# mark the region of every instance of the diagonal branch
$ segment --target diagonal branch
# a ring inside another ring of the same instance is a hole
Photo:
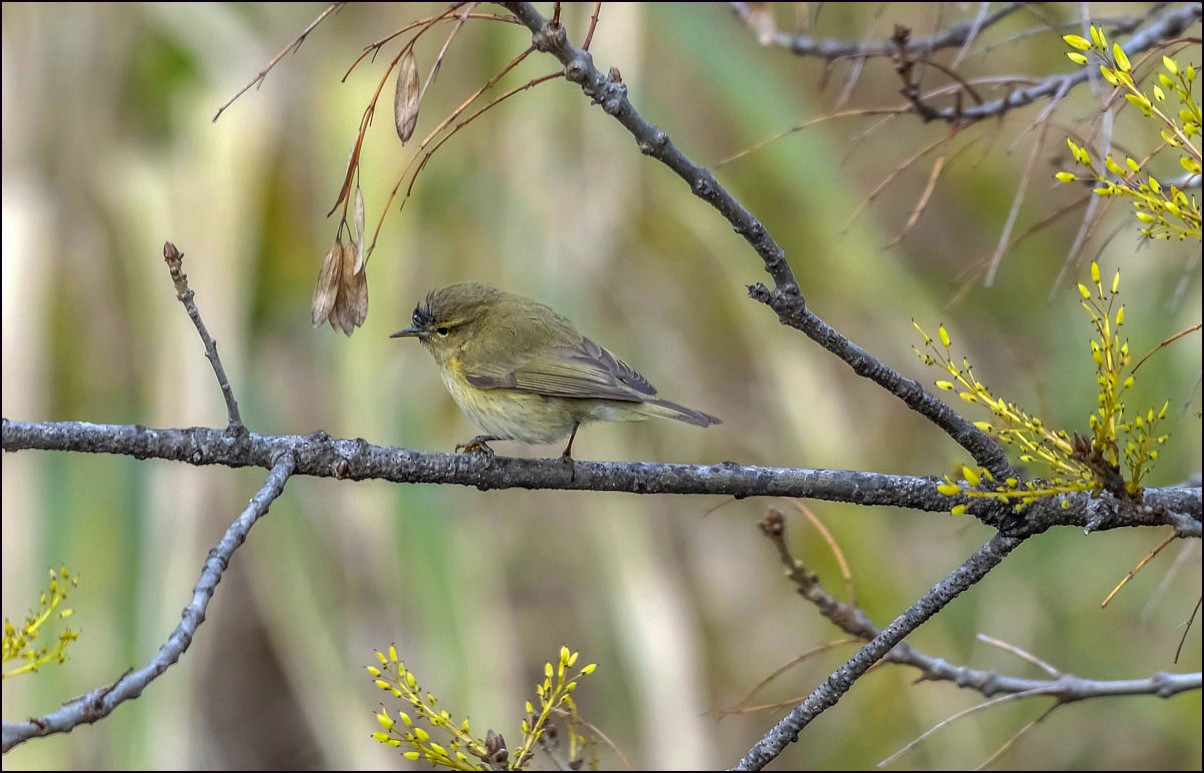
[[[229,526],[218,545],[210,551],[188,605],[184,608],[181,621],[155,655],[140,670],[127,672],[112,684],[97,688],[65,704],[58,710],[46,715],[21,722],[4,722],[2,729],[2,751],[6,753],[15,746],[32,738],[67,732],[79,725],[97,722],[107,716],[123,702],[138,698],[147,686],[177,662],[190,645],[199,627],[204,621],[207,607],[235,551],[244,543],[251,528],[268,510],[271,504],[283,491],[285,484],[297,467],[292,456],[286,453],[276,457],[270,465],[271,471],[262,487],[235,521]]]
[[[787,745],[798,740],[798,734],[824,711],[834,705],[868,669],[880,660],[895,646],[964,591],[979,581],[1014,549],[1022,543],[1023,538],[997,533],[989,541],[885,628],[843,665],[830,675],[826,681],[783,718],[752,747],[733,769],[738,770],[759,770],[778,756]]]
[[[278,52],[263,70],[254,78],[240,89],[219,108],[211,121],[216,122],[227,109],[244,94],[254,86],[261,85],[272,70],[288,53],[297,51],[307,38],[310,33],[329,15],[338,11],[347,3],[343,2],[334,2],[321,12],[299,36]]]
[[[1160,671],[1140,679],[1110,680],[1088,679],[1061,672],[1038,662],[1049,673],[1049,678],[1037,679],[1011,676],[994,671],[960,666],[929,654],[902,641],[883,657],[884,662],[908,666],[918,670],[920,680],[950,682],[960,688],[975,690],[988,699],[1000,694],[1055,697],[1060,704],[1095,698],[1134,695],[1147,695],[1168,698],[1186,691],[1199,690],[1204,686],[1204,676],[1199,672],[1173,674]],[[789,580],[793,582],[799,595],[816,607],[820,614],[843,632],[864,641],[872,639],[882,631],[862,608],[853,603],[840,601],[824,588],[817,575],[810,571],[793,553],[786,538],[786,516],[780,509],[771,506],[759,525],[763,534],[772,542]],[[1005,648],[1033,663],[1035,658],[1010,646]],[[980,635],[988,643],[1004,646]]]
[[[689,184],[693,193],[716,209],[757,252],[776,286],[772,291],[759,284],[750,287],[750,296],[772,307],[782,323],[797,329],[845,361],[858,374],[878,383],[947,433],[998,479],[1018,477],[999,444],[913,380],[903,377],[837,332],[808,308],[784,252],[761,223],[721,185],[710,171],[696,164],[672,143],[665,132],[642,117],[628,99],[625,85],[597,70],[590,53],[568,43],[565,28],[549,23],[530,3],[508,2],[502,4],[533,32],[533,45],[539,50],[554,55],[565,67],[565,76],[633,135],[641,152],[662,162]]]

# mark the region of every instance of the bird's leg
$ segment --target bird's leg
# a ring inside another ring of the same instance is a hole
[[[493,458],[495,451],[486,443],[501,439],[494,436],[482,435],[478,435],[466,444],[457,444],[456,448],[456,452],[473,453],[482,453],[489,459]]]
[[[580,421],[574,421],[573,428],[567,445],[561,455],[561,461],[565,463],[572,464],[573,460],[571,456],[571,450],[575,437],[577,431],[580,425]]]

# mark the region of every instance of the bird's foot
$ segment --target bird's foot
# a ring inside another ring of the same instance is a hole
[[[457,453],[466,453],[482,455],[491,463],[495,455],[494,451],[488,444],[488,442],[498,439],[491,436],[480,435],[475,437],[467,443],[457,444],[456,449]]]
[[[570,475],[570,482],[575,481],[575,463],[570,453],[567,449],[560,455],[560,462],[569,467]]]

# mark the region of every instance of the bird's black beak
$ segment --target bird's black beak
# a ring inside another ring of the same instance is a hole
[[[421,339],[425,339],[427,336],[427,330],[415,326],[411,326],[394,333],[389,336],[391,338],[396,338],[413,337]]]

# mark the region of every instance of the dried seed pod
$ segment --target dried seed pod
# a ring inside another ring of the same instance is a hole
[[[358,182],[355,191],[355,218],[357,258],[354,269],[356,274],[360,274],[363,268],[365,259],[364,250],[364,235],[366,218],[364,198]]]
[[[341,276],[343,257],[343,246],[340,239],[336,239],[334,243],[323,259],[317,284],[314,293],[311,306],[313,326],[317,327],[328,320],[336,304]]]
[[[403,143],[409,140],[414,132],[418,118],[421,92],[419,76],[412,48],[405,52],[399,64],[395,98],[395,126],[399,137]]]
[[[351,263],[353,273],[350,285],[345,285],[340,294],[340,302],[346,304],[352,324],[356,327],[361,326],[366,319],[368,308],[368,294],[366,273],[362,268],[362,260],[358,257],[352,260],[350,255],[344,258]],[[352,244],[346,248],[354,256],[358,256],[359,250],[358,245]]]
[[[356,327],[353,295],[356,295],[354,266],[357,258],[357,252],[354,242],[343,247],[338,294],[331,319],[333,328],[337,324],[336,330],[340,328],[345,335],[350,336]]]

